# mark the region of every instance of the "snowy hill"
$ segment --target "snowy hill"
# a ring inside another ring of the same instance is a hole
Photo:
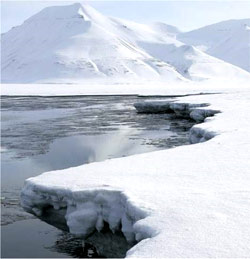
[[[91,80],[103,82],[108,81],[117,82],[124,81],[158,80],[163,81],[198,80],[210,78],[222,78],[229,75],[233,77],[249,77],[248,73],[238,68],[206,54],[191,46],[182,43],[176,40],[175,36],[178,31],[175,27],[158,23],[149,26],[119,19],[105,17],[90,6],[78,4],[50,7],[44,9],[24,22],[21,26],[16,27],[2,35],[2,58],[1,62],[2,76],[2,83],[78,83]]]
[[[92,8],[88,6],[83,7],[79,4],[67,6],[46,8],[26,21],[21,26],[17,27],[2,36],[2,47],[3,51],[2,64],[2,75],[3,81],[10,82],[33,82],[37,81],[58,82],[73,82],[84,79],[91,79],[111,77],[135,77],[140,76],[144,78],[157,78],[161,76],[165,76],[170,79],[182,78],[174,68],[153,58],[142,50],[124,40],[119,34],[121,25],[114,22],[98,13]]]
[[[243,19],[241,20],[233,20],[225,21],[211,25],[203,27],[199,29],[184,33],[180,33],[177,37],[180,41],[193,45],[200,49],[204,51],[208,54],[240,67],[250,72],[250,19]]]
[[[177,27],[163,23],[159,22],[156,22],[152,24],[151,27],[153,30],[164,35],[176,38],[176,35],[180,34],[181,32]]]

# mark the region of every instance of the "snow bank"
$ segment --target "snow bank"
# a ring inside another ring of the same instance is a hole
[[[181,103],[179,102],[175,103],[172,101],[149,101],[147,102],[143,102],[135,103],[134,105],[137,110],[137,112],[142,113],[175,113],[179,117],[181,117],[195,120],[197,122],[203,122],[207,117],[211,117],[220,112],[221,111],[209,109],[202,109],[202,107],[206,107],[210,105],[206,103],[197,104]],[[191,128],[190,133],[189,139],[191,144],[193,144],[206,141],[214,137],[217,134],[214,132],[209,132],[194,126]]]
[[[170,102],[162,101],[151,101],[149,102],[143,102],[135,103],[134,105],[137,111],[137,112],[142,113],[169,113],[173,111],[170,108]]]
[[[210,103],[209,110],[222,112],[212,117],[206,118],[204,123],[198,124],[192,129],[206,139],[206,132],[213,132],[217,135],[207,142],[160,151],[104,161],[58,171],[49,172],[27,180],[23,189],[21,198],[23,207],[30,212],[41,215],[46,208],[53,206],[54,211],[62,209],[66,210],[65,218],[71,232],[81,235],[85,238],[95,230],[101,230],[104,221],[109,223],[109,227],[114,231],[120,227],[129,242],[141,241],[126,253],[128,257],[248,257],[250,253],[250,218],[250,176],[249,172],[250,164],[249,154],[250,144],[250,114],[246,111],[250,110],[250,91],[242,93],[238,92],[223,94],[194,96],[184,97],[173,103],[176,108],[188,107],[192,104]],[[196,118],[202,115],[208,107],[197,107],[192,116]]]
[[[101,189],[94,189],[86,191],[81,191],[73,192],[70,190],[63,192],[60,190],[51,193],[49,188],[43,187],[40,193],[36,193],[36,186],[30,185],[26,185],[25,189],[22,193],[22,205],[25,209],[27,211],[41,218],[43,210],[53,207],[54,210],[61,211],[64,215],[71,233],[87,238],[91,234],[96,230],[100,232],[104,226],[104,222],[108,223],[110,230],[114,233],[120,230],[122,231],[128,242],[132,243],[136,240],[139,241],[144,237],[141,233],[134,231],[133,227],[137,221],[146,217],[147,213],[143,210],[134,206],[129,200],[127,196],[121,191],[110,188],[105,186]],[[53,211],[53,215],[57,216],[61,213]]]
[[[134,104],[135,107],[139,113],[173,113],[173,112],[178,116],[186,118],[190,118],[198,122],[203,122],[206,117],[210,117],[219,112],[220,111],[216,111],[207,109],[198,109],[196,108],[205,107],[210,105],[206,103],[200,104],[178,103],[180,102],[175,103],[172,101],[166,101],[162,100],[164,101],[157,101],[139,102]]]

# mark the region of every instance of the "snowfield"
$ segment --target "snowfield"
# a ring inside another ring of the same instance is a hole
[[[197,144],[160,151],[98,162],[64,170],[48,172],[36,177],[27,179],[21,195],[22,205],[26,210],[39,216],[49,207],[53,208],[54,213],[64,217],[71,232],[86,237],[95,230],[99,231],[103,228],[104,221],[109,223],[109,228],[114,231],[120,228],[129,242],[140,242],[127,252],[127,257],[232,257],[249,257],[250,251],[250,158],[249,154],[250,146],[250,92],[247,88],[243,89],[236,89],[219,94],[180,97],[173,102],[160,104],[175,112],[180,116],[191,116],[198,121],[206,120],[194,126],[190,133],[190,141]],[[159,106],[159,102],[136,105],[142,107]],[[215,112],[220,112],[211,117],[204,118]],[[175,90],[165,90],[166,95]]]
[[[239,91],[248,91],[249,87],[250,78],[240,78],[233,79],[212,79],[200,82],[189,81],[187,82],[163,82],[155,80],[146,80],[141,78],[139,84],[137,81],[121,80],[112,82],[95,80],[95,82],[87,81],[80,84],[5,84],[1,84],[1,95],[18,96],[64,96],[87,95],[137,95],[174,95],[172,96],[181,95],[203,93],[215,93],[235,91],[238,87]]]

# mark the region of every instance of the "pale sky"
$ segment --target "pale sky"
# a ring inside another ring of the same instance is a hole
[[[157,22],[158,21],[176,26],[183,31],[187,31],[224,20],[250,18],[250,0],[240,1],[226,1],[228,0],[206,1],[202,0],[198,1],[175,1],[124,1],[104,1],[84,1],[92,6],[105,15],[127,19],[143,23]],[[48,6],[73,4],[75,2],[84,2],[75,0],[70,2],[60,1],[41,1],[34,0],[30,1],[1,1],[1,32],[6,32],[14,26],[22,24],[25,19],[26,19]]]

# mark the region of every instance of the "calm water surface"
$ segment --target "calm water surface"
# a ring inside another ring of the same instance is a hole
[[[23,211],[19,204],[19,195],[25,179],[38,175],[49,170],[62,169],[86,163],[158,150],[188,144],[188,130],[193,126],[193,122],[177,118],[172,114],[137,114],[133,104],[144,99],[134,96],[91,96],[87,97],[82,96],[78,97],[1,97],[1,208],[2,240],[2,257],[85,257],[98,256],[94,252],[83,251],[79,248],[79,240],[36,219]],[[32,240],[22,238],[24,231]],[[89,251],[93,251],[94,247],[89,246]],[[62,240],[68,240],[60,246]]]

